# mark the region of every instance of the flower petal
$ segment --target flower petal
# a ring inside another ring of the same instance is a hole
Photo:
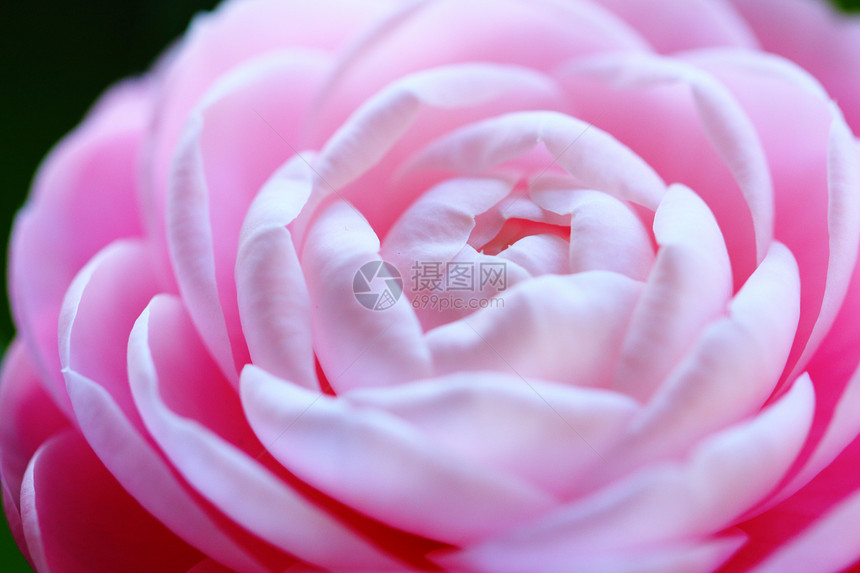
[[[388,385],[428,376],[431,371],[430,354],[424,341],[420,325],[408,301],[394,293],[395,304],[383,310],[370,310],[358,302],[355,291],[355,278],[365,264],[380,261],[380,241],[366,221],[351,205],[342,201],[335,201],[322,210],[308,232],[302,260],[312,304],[314,346],[320,363],[333,389],[337,392],[356,387]]]
[[[163,368],[164,348],[153,343],[178,324],[188,324],[189,319],[175,299],[157,296],[138,318],[128,343],[129,377],[136,404],[150,433],[177,470],[199,493],[216,507],[249,531],[284,551],[308,562],[331,568],[355,565],[388,570],[392,564],[388,558],[288,486],[250,455],[205,426],[188,411],[183,415],[174,412],[164,394],[177,387],[184,378],[173,379],[177,371]]]
[[[51,438],[40,447],[27,470],[22,493],[22,512],[26,539],[38,571],[59,571],[71,573],[90,573],[94,571],[184,572],[201,558],[201,554],[186,545],[137,504],[103,466],[79,435],[70,431]]]
[[[609,9],[645,37],[658,52],[666,53],[712,46],[734,46],[754,49],[758,47],[757,40],[744,19],[734,10],[730,3],[720,0],[695,0],[684,2],[679,2],[672,0],[657,0],[646,5],[636,0],[599,0],[601,4]]]
[[[126,82],[108,91],[78,128],[52,151],[39,170],[30,200],[16,217],[10,248],[9,286],[12,309],[21,339],[33,357],[42,382],[54,400],[67,415],[72,414],[61,375],[57,347],[57,323],[65,291],[76,274],[96,252],[116,238],[138,236],[143,232],[138,210],[137,164],[150,110],[151,86],[144,82]]]
[[[382,410],[406,421],[434,444],[472,464],[484,464],[534,484],[555,495],[563,498],[577,479],[602,462],[599,452],[617,439],[636,410],[637,404],[628,397],[608,391],[566,386],[534,380],[527,382],[514,375],[480,372],[456,374],[382,389],[365,389],[348,392],[342,397],[352,404]]]
[[[210,90],[189,118],[178,142],[171,166],[166,209],[167,223],[166,231],[171,260],[179,289],[208,347],[224,372],[233,382],[238,383],[238,368],[248,362],[248,353],[242,333],[236,299],[235,266],[241,225],[254,196],[277,167],[301,148],[298,133],[302,118],[328,65],[327,58],[317,53],[291,51],[271,55],[246,63],[221,79]],[[253,145],[257,152],[252,154],[236,153],[236,145]]]
[[[248,211],[240,238],[235,272],[239,310],[244,334],[252,362],[274,374],[312,388],[319,388],[316,378],[311,326],[311,306],[307,287],[291,232],[287,227],[296,218],[310,195],[312,184],[312,173],[303,158],[295,157],[272,176],[255,199]]]
[[[503,304],[493,305],[459,321],[434,329],[427,334],[427,343],[432,351],[436,374],[444,374],[465,371],[496,371],[523,377],[557,381],[580,386],[608,385],[631,314],[641,291],[641,284],[623,276],[601,271],[563,276],[546,275],[525,282],[497,297]]]
[[[569,252],[571,272],[582,272],[594,270],[603,270],[617,272],[638,280],[645,280],[654,262],[654,252],[649,234],[640,220],[627,204],[607,194],[593,191],[571,188],[548,177],[534,182],[530,188],[530,195],[537,204],[554,213],[571,215],[571,236]]]
[[[450,566],[452,570],[485,571],[495,571],[515,573],[527,573],[537,569],[546,573],[704,573],[714,571],[734,553],[745,540],[744,536],[734,536],[711,541],[682,543],[656,548],[611,552],[599,554],[577,549],[572,551],[561,560],[545,555],[535,555],[534,560],[518,562],[514,565],[506,564],[503,569],[495,569],[499,565],[490,557],[486,563],[481,560],[481,556],[471,557],[465,563],[454,553],[449,556],[443,554],[433,560],[444,566]]]
[[[76,277],[66,296],[60,328],[60,350],[67,390],[80,431],[114,477],[142,506],[184,540],[218,560],[242,571],[261,571],[261,566],[232,539],[224,534],[219,523],[204,510],[149,441],[129,389],[125,356],[128,336],[137,315],[157,289],[153,281],[155,263],[149,250],[141,242],[123,241],[114,243],[98,254]]]
[[[732,284],[730,263],[721,232],[709,208],[694,192],[681,185],[673,185],[668,191],[655,214],[654,231],[659,246],[657,259],[631,321],[614,374],[613,387],[643,401],[651,397],[666,377],[690,349],[707,324],[722,314],[731,295]]]
[[[774,176],[776,216],[775,237],[789,247],[797,258],[803,285],[801,318],[796,342],[787,364],[784,381],[790,381],[801,372],[829,329],[843,301],[857,256],[860,233],[860,156],[855,140],[840,111],[817,82],[805,71],[779,57],[728,50],[716,50],[692,55],[691,59],[710,72],[728,87],[746,110],[760,137]]]
[[[413,171],[440,170],[468,174],[483,173],[500,164],[529,153],[538,143],[543,143],[555,159],[554,163],[576,177],[584,187],[606,192],[616,197],[636,203],[652,209],[656,208],[665,192],[665,184],[649,165],[607,133],[586,122],[559,113],[538,111],[513,113],[469,125],[433,143],[414,156],[402,169],[403,177]]]
[[[855,493],[819,519],[807,529],[795,537],[789,540],[762,564],[754,569],[751,573],[799,573],[809,571],[815,571],[819,573],[838,573],[855,564],[860,558],[860,543],[856,534],[856,525],[860,516],[860,493]]]
[[[695,342],[690,354],[671,374],[631,426],[628,438],[620,443],[617,450],[606,454],[610,461],[603,472],[595,472],[591,486],[596,487],[617,478],[632,469],[657,460],[679,457],[700,440],[758,411],[766,402],[776,386],[795,333],[799,308],[799,283],[796,264],[790,252],[776,242],[767,257],[729,305],[729,316],[710,325]]]
[[[26,349],[21,341],[14,341],[4,356],[0,384],[0,480],[11,495],[17,511],[22,479],[30,459],[43,442],[57,433],[69,427],[69,422],[52,401],[41,383]]]
[[[446,454],[404,422],[380,410],[357,407],[342,399],[311,393],[294,384],[275,378],[252,365],[243,371],[242,396],[249,421],[274,457],[306,482],[366,514],[394,527],[432,539],[455,544],[467,542],[535,516],[553,506],[551,498],[517,479],[472,464]]]
[[[790,392],[775,405],[750,421],[713,436],[699,446],[688,461],[681,464],[658,465],[637,474],[590,497],[559,508],[532,523],[463,551],[457,558],[457,564],[481,563],[484,568],[499,572],[528,570],[527,564],[537,561],[544,563],[565,562],[567,556],[583,553],[603,553],[642,548],[709,535],[726,527],[778,483],[798,453],[807,435],[814,407],[814,396],[809,378],[801,378]]]

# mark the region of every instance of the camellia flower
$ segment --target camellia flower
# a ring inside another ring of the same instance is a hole
[[[860,560],[860,376],[860,278],[854,273],[860,230],[860,78],[860,25],[818,2],[799,0],[317,0],[235,1],[195,20],[188,33],[147,75],[113,87],[40,167],[30,200],[17,218],[11,244],[11,299],[19,336],[6,355],[0,391],[0,463],[5,514],[22,550],[38,572],[399,571],[836,573]]]

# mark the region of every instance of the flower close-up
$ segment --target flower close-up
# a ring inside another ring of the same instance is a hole
[[[860,566],[860,216],[860,22],[817,0],[230,0],[204,14],[145,73],[112,86],[41,164],[9,240],[9,295],[16,331],[0,376],[0,475],[5,515],[19,549],[37,573],[152,572],[449,571],[483,573],[836,573]]]

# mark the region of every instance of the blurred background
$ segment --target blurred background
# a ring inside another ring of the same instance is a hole
[[[5,24],[0,39],[0,76],[2,83],[0,94],[0,114],[3,136],[0,140],[0,155],[3,167],[0,171],[0,237],[8,237],[14,214],[24,201],[33,175],[40,161],[54,144],[75,126],[100,93],[118,79],[145,71],[160,52],[174,39],[182,34],[193,15],[218,3],[214,0],[93,0],[81,2],[8,2],[3,7]],[[4,520],[0,518],[0,573],[14,573],[31,571],[15,545]],[[4,297],[0,305],[0,348],[5,348],[15,334]],[[832,0],[846,10],[860,11],[860,0]],[[4,248],[2,264],[5,285],[6,252]]]

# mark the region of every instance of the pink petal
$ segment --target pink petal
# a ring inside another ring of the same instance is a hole
[[[382,257],[404,271],[409,269],[417,262],[446,262],[452,260],[469,242],[470,236],[476,225],[476,217],[488,211],[507,196],[513,187],[511,182],[501,178],[475,179],[448,179],[430,189],[419,198],[403,213],[385,237],[381,253]],[[409,280],[403,287],[410,293],[414,291]]]
[[[665,185],[647,163],[607,133],[583,121],[555,112],[536,111],[512,113],[469,125],[433,143],[412,158],[402,171],[442,170],[472,175],[485,172],[498,165],[526,154],[541,142],[560,167],[575,176],[585,188],[595,189],[649,208],[656,208],[665,192]]]
[[[59,353],[64,376],[72,372],[97,381],[106,390],[128,418],[140,428],[139,421],[127,383],[125,351],[128,335],[136,317],[159,288],[154,270],[154,262],[151,252],[142,241],[123,240],[112,243],[97,254],[78,274],[67,291],[59,321]]]
[[[527,235],[498,254],[499,258],[512,262],[521,267],[534,277],[541,276],[547,274],[565,275],[571,273],[570,256],[570,247],[568,242],[558,236],[550,234]]]
[[[498,531],[549,509],[554,502],[548,496],[515,478],[470,463],[446,453],[398,418],[379,410],[352,405],[346,400],[312,393],[286,381],[279,380],[252,365],[243,370],[242,397],[250,423],[273,456],[292,472],[311,485],[367,515],[399,529],[444,542],[458,544]]]
[[[723,0],[695,0],[683,2],[672,0],[657,0],[646,4],[635,0],[599,0],[600,3],[612,11],[646,38],[657,51],[665,53],[712,46],[735,46],[754,49],[758,47],[757,41],[750,28],[729,3]]]
[[[192,328],[181,304],[171,297],[156,297],[140,316],[132,331],[128,344],[129,377],[136,404],[150,433],[177,470],[193,488],[217,508],[249,531],[286,552],[306,561],[327,567],[343,567],[348,564],[388,570],[392,565],[391,560],[297,493],[240,448],[221,437],[197,420],[186,404],[181,415],[170,408],[181,406],[169,397],[187,378],[173,376],[181,370],[166,369],[164,340],[177,324]],[[190,363],[181,368],[190,368],[201,355],[185,354]]]
[[[486,308],[464,319],[435,329],[427,334],[427,343],[432,351],[436,374],[444,374],[465,371],[496,371],[528,378],[551,380],[582,386],[607,385],[632,312],[641,291],[640,284],[624,276],[598,271],[565,276],[548,275],[530,280],[500,295],[504,306]]]
[[[539,206],[556,213],[571,214],[570,266],[572,272],[583,272],[593,270],[603,270],[617,272],[638,280],[645,280],[654,262],[654,252],[649,234],[640,220],[627,204],[609,195],[588,190],[570,189],[547,178],[533,184],[530,190],[531,197]]]
[[[500,572],[525,570],[528,563],[536,562],[546,563],[561,562],[584,553],[603,553],[649,547],[710,535],[724,528],[774,487],[794,460],[807,435],[814,407],[814,396],[809,378],[801,378],[783,399],[754,419],[713,436],[699,446],[687,462],[653,466],[588,498],[564,506],[523,527],[465,550],[457,556],[456,564],[479,563],[485,568]]]
[[[32,568],[34,565],[25,538],[19,504],[20,495],[14,496],[9,490],[5,482],[0,482],[0,489],[2,489],[2,501],[4,513],[9,530],[13,539],[21,552]]]
[[[641,549],[594,554],[587,551],[574,553],[559,561],[551,556],[537,556],[531,561],[524,560],[513,565],[507,564],[499,572],[528,573],[538,569],[545,573],[707,573],[715,570],[733,554],[744,543],[744,536],[735,536],[700,542],[685,542],[657,548]],[[434,560],[444,565],[451,564],[459,571],[497,571],[496,565],[491,556],[485,564],[477,557],[466,565],[453,553],[450,557],[442,555]]]
[[[171,259],[180,291],[208,347],[224,372],[233,382],[238,382],[238,368],[248,361],[236,300],[234,273],[240,228],[252,199],[275,169],[299,149],[298,133],[302,118],[328,64],[326,59],[318,54],[292,51],[269,56],[238,68],[214,85],[190,118],[178,143],[171,167],[167,208],[167,230]],[[236,145],[253,146],[258,152],[251,154],[236,153]]]
[[[860,158],[855,141],[839,110],[829,99],[821,87],[808,73],[787,61],[771,56],[732,51],[715,51],[696,55],[694,59],[711,72],[729,87],[749,114],[759,134],[774,175],[776,214],[775,237],[789,247],[797,258],[803,284],[801,317],[796,343],[788,362],[785,380],[790,380],[805,368],[807,362],[832,324],[846,292],[857,255],[857,247],[860,236]]]
[[[850,504],[857,491],[856,468],[860,459],[860,440],[856,440],[807,485],[774,507],[769,503],[761,504],[748,513],[747,517],[738,527],[750,536],[750,542],[727,565],[727,571],[748,570],[754,565],[765,562],[772,556],[791,544],[793,540],[802,540],[806,532],[812,532],[819,521],[844,504]],[[840,537],[836,534],[832,539],[837,543],[841,543]]]
[[[856,130],[860,129],[860,106],[855,95],[860,92],[860,62],[858,58],[860,42],[860,24],[855,16],[849,16],[840,13],[826,2],[803,0],[731,0],[737,10],[748,22],[764,50],[779,54],[794,61],[817,77],[845,110],[850,125]]]
[[[810,571],[821,573],[838,573],[855,564],[860,558],[860,538],[857,534],[857,524],[860,519],[860,491],[849,497],[797,536],[789,540],[762,564],[754,569],[751,573],[804,573]]]
[[[860,436],[860,369],[858,369],[841,392],[829,418],[823,422],[817,420],[821,434],[815,442],[811,442],[812,446],[809,450],[809,454],[790,481],[780,489],[761,511],[768,509],[791,497],[805,486],[842,455],[847,454],[846,449]],[[823,395],[823,399],[832,400],[825,390],[821,390],[818,395]],[[835,489],[833,495],[838,495]]]
[[[4,358],[0,380],[0,481],[11,496],[17,513],[22,479],[30,459],[43,442],[57,433],[69,427],[68,421],[55,405],[42,385],[32,362],[22,342],[15,340],[10,346]]]
[[[605,483],[635,468],[654,461],[683,455],[690,447],[710,434],[757,412],[764,404],[776,386],[795,333],[799,306],[799,283],[796,264],[790,252],[776,242],[767,257],[729,305],[729,316],[710,325],[696,341],[689,355],[663,384],[632,426],[630,436],[620,444],[617,450],[606,454],[612,462],[593,476],[592,487]]]
[[[614,375],[613,387],[640,400],[647,400],[693,346],[696,339],[709,323],[722,314],[731,295],[731,269],[722,234],[708,206],[694,193],[680,184],[670,187],[655,215],[654,231],[659,247],[656,261],[640,300],[633,314]]]
[[[316,166],[325,184],[321,189],[326,193],[336,192],[356,205],[380,233],[384,233],[413,200],[426,190],[426,183],[409,185],[391,183],[391,178],[407,157],[434,139],[466,123],[515,110],[539,108],[544,109],[559,109],[562,105],[557,87],[548,77],[533,70],[514,66],[482,63],[468,63],[423,71],[398,79],[371,98],[346,121],[325,145]]]
[[[183,572],[202,558],[199,553],[183,543],[153,517],[139,506],[101,464],[80,436],[70,431],[56,436],[41,446],[28,467],[22,494],[22,512],[26,539],[38,571],[61,571],[65,573],[91,573],[95,571]]]
[[[235,274],[239,309],[243,331],[252,362],[274,374],[311,388],[318,388],[311,331],[311,306],[307,287],[291,232],[287,227],[296,218],[311,192],[312,176],[309,166],[300,158],[296,157],[276,172],[264,186],[249,208],[240,238]]]
[[[426,296],[439,295],[435,292],[427,292],[420,283],[422,264],[439,264],[443,274],[448,263],[467,262],[475,263],[481,256],[474,252],[474,260],[468,260],[474,249],[469,248],[470,236],[476,226],[476,218],[493,208],[511,191],[512,183],[503,179],[462,179],[447,180],[432,188],[419,198],[398,220],[386,236],[380,254],[383,259],[399,269],[404,279],[404,294],[416,307],[416,313],[424,331],[460,317],[454,309],[422,308],[420,303]],[[478,288],[473,292],[460,293],[462,300],[496,295]],[[512,286],[515,281],[515,271],[511,267],[507,283]]]
[[[53,150],[40,168],[29,201],[16,217],[10,249],[10,295],[13,313],[23,342],[34,358],[36,368],[50,395],[66,414],[70,414],[57,352],[57,324],[64,293],[75,275],[95,253],[116,238],[138,236],[143,229],[138,216],[137,171],[140,148],[150,109],[150,86],[142,82],[127,82],[113,88],[104,95],[80,126]]]
[[[378,237],[352,205],[337,200],[324,208],[309,230],[302,261],[312,304],[314,348],[331,385],[338,392],[354,387],[389,385],[412,379],[425,377],[431,373],[430,354],[423,339],[421,328],[409,302],[402,296],[392,307],[378,311],[369,310],[359,303],[354,294],[354,278],[365,263],[380,261]]]
[[[136,316],[157,290],[152,280],[154,265],[150,252],[140,242],[115,242],[96,256],[76,277],[67,295],[60,327],[60,349],[67,389],[75,417],[83,435],[111,473],[140,504],[188,543],[213,557],[242,571],[260,571],[260,566],[234,541],[227,537],[174,474],[171,468],[148,441],[129,389],[125,356],[128,337]]]
[[[168,202],[168,187],[174,154],[189,116],[217,81],[229,76],[234,68],[258,58],[290,50],[334,52],[348,43],[351,38],[395,6],[395,2],[380,0],[368,4],[339,0],[323,0],[312,3],[283,2],[279,0],[252,0],[222,4],[214,13],[201,15],[194,20],[187,34],[162,65],[163,87],[159,95],[159,118],[149,145],[147,169],[151,174],[147,190],[146,202],[151,232],[156,241],[165,236],[167,227],[164,215]],[[318,85],[311,76],[293,81],[293,90],[314,90]],[[291,102],[290,106],[279,105],[279,113],[301,112],[302,106],[292,98],[285,98]],[[246,107],[238,117],[245,118],[249,112],[254,118],[253,108]],[[245,122],[249,129],[260,123],[258,118],[253,122]],[[298,122],[289,131],[298,130]],[[260,111],[270,121],[276,121]]]
[[[69,427],[68,421],[52,400],[38,378],[31,360],[22,342],[13,340],[4,358],[0,378],[0,486],[2,490],[3,508],[12,535],[25,557],[33,564],[24,537],[20,503],[21,487],[29,461],[41,445],[52,436]]]
[[[605,56],[597,56],[584,61],[574,61],[568,73],[600,79],[621,87],[640,90],[679,83],[689,87],[700,125],[709,142],[731,172],[743,196],[754,225],[756,262],[760,262],[768,248],[773,236],[773,188],[765,154],[753,124],[731,92],[708,74],[679,60],[640,54],[612,54]],[[705,199],[721,223],[726,222],[719,201],[712,205],[708,185],[703,186],[693,183],[686,183]]]
[[[357,390],[346,393],[343,397],[356,406],[382,410],[406,421],[433,444],[471,464],[485,465],[533,484],[556,496],[563,497],[577,479],[601,463],[600,452],[618,438],[635,411],[636,403],[625,396],[607,391],[566,386],[534,380],[527,382],[515,375],[478,372],[460,373],[390,388]]]
[[[596,3],[579,0],[471,0],[467,2],[456,0],[445,0],[411,4],[374,29],[347,51],[325,93],[327,99],[320,131],[325,134],[339,127],[354,109],[355,102],[365,101],[384,86],[417,71],[476,61],[518,66],[545,72],[552,70],[571,54],[583,54],[609,50],[647,50],[648,46],[636,31]],[[446,37],[444,49],[426,50],[427,38]]]

